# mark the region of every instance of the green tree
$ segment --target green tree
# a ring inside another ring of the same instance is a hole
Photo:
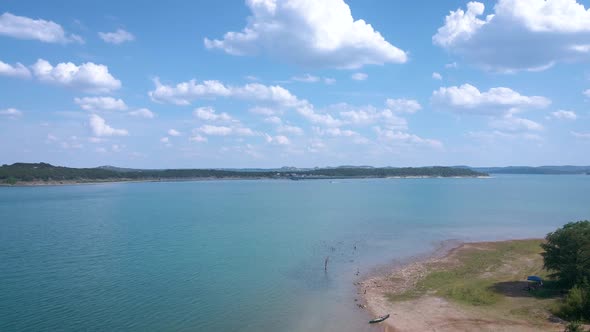
[[[569,223],[546,236],[546,243],[542,244],[544,251],[543,256],[545,268],[553,273],[551,276],[557,278],[565,287],[570,288],[577,284],[581,284],[586,280],[590,280],[590,221],[579,221]]]

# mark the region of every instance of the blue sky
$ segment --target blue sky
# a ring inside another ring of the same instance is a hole
[[[118,1],[97,2],[4,0],[0,6],[0,163],[43,161],[66,166],[181,167],[252,167],[361,165],[392,166],[449,165],[500,166],[505,165],[590,164],[590,69],[590,13],[587,2],[569,0],[429,1],[258,0],[217,2],[174,1],[160,2]]]

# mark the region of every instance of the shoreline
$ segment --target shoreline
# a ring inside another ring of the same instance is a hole
[[[414,265],[446,258],[465,244],[470,242],[454,239],[449,239],[438,242],[431,251],[398,260],[391,260],[387,263],[382,263],[375,266],[368,272],[360,277],[353,283],[355,287],[355,296],[354,300],[357,307],[365,312],[367,322],[374,318],[392,312],[384,312],[377,309],[372,300],[372,294],[367,291],[371,283],[384,279],[394,273]],[[393,316],[381,323],[383,331],[387,332],[392,331],[397,331],[395,327],[390,324]]]
[[[461,264],[459,257],[469,252],[480,250],[495,250],[491,248],[501,245],[507,245],[529,241],[543,241],[538,238],[525,238],[527,239],[472,242],[464,242],[453,240],[444,241],[430,253],[416,256],[397,262],[395,261],[378,267],[355,282],[357,298],[359,297],[358,307],[366,312],[369,319],[388,314],[392,315],[381,324],[381,331],[471,331],[475,330],[488,331],[563,331],[562,321],[553,316],[536,324],[524,319],[493,314],[489,308],[452,301],[439,294],[429,291],[418,295],[418,283],[432,273],[451,270]],[[399,299],[392,300],[393,296],[399,296]],[[407,294],[412,294],[406,298]]]
[[[213,177],[199,178],[142,179],[106,179],[103,181],[99,180],[79,181],[75,180],[53,181],[36,181],[18,182],[14,184],[0,183],[0,187],[33,187],[56,186],[87,185],[125,183],[138,183],[161,182],[171,183],[174,182],[190,182],[213,181],[236,181],[243,180],[248,181],[271,180],[305,181],[316,180],[352,180],[375,179],[437,179],[460,179],[464,178],[479,179],[488,179],[492,176],[450,176],[446,177],[442,176],[393,176],[391,177],[325,177],[291,178],[283,177],[279,178],[265,177],[229,177],[217,178]]]

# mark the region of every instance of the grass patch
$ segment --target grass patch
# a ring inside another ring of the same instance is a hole
[[[388,293],[385,295],[387,299],[391,302],[399,302],[404,301],[411,300],[420,296],[423,293],[420,293],[412,291],[406,291],[408,292],[398,293]]]
[[[444,295],[448,298],[471,305],[490,305],[498,302],[502,297],[498,294],[489,290],[485,281],[476,282],[460,285],[456,285],[455,287],[448,289]]]
[[[433,263],[428,266],[428,272],[424,278],[418,281],[415,288],[400,294],[389,294],[388,299],[392,301],[408,300],[427,294],[431,294],[464,304],[475,306],[490,306],[504,301],[507,296],[514,296],[523,292],[521,283],[527,275],[534,274],[544,277],[540,245],[542,240],[520,240],[472,245],[453,253],[454,260],[450,263]],[[543,288],[529,295],[525,291],[524,296],[543,298],[555,297],[555,290],[548,288]]]

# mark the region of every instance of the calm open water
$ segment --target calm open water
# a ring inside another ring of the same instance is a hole
[[[511,175],[482,179],[401,179],[314,181],[219,181],[152,183],[133,183],[40,187],[0,187],[0,331],[369,331],[366,313],[355,307],[353,282],[377,265],[433,251],[443,240],[485,240],[538,237],[569,221],[590,218],[590,176]],[[328,273],[324,273],[324,259],[329,255]]]

